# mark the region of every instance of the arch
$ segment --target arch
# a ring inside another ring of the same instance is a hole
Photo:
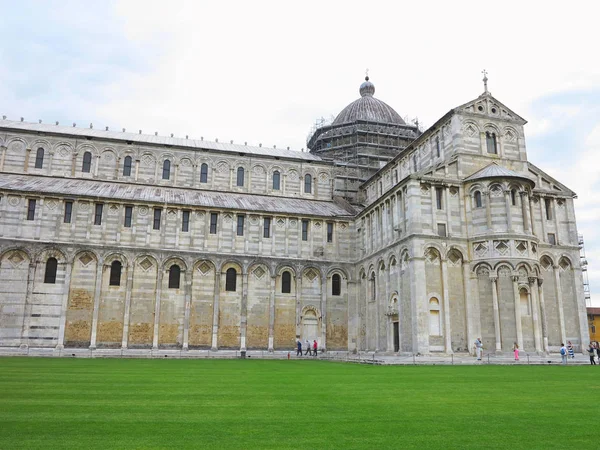
[[[32,260],[32,256],[30,252],[30,251],[23,247],[17,246],[12,246],[7,248],[0,253],[0,261],[8,254],[14,251],[23,253],[30,262]]]
[[[518,263],[517,262],[515,269],[517,272],[520,268],[524,268],[526,271],[528,275],[528,276],[533,272],[532,267],[528,262],[522,261]]]
[[[309,304],[304,306],[301,311],[301,316],[305,316],[307,314],[311,312],[313,312],[317,318],[321,318],[321,314],[319,308],[313,304]]]
[[[548,269],[548,267],[552,267],[555,265],[553,257],[549,254],[542,254],[540,258],[540,264],[544,269]]]
[[[312,192],[312,175],[308,173],[304,175],[304,193],[309,194],[313,193]]]
[[[573,268],[573,265],[570,258],[568,256],[562,255],[564,256],[561,256],[558,262],[559,267],[565,270],[572,268]]]
[[[126,155],[124,159],[123,166],[123,176],[131,176],[132,162],[132,158],[130,155]]]
[[[186,269],[187,271],[187,265],[185,261],[181,258],[176,256],[170,256],[164,260],[163,265],[164,270],[169,270],[170,267],[175,264],[179,265],[181,270],[185,271]]]
[[[506,267],[511,273],[511,275],[514,271],[514,267],[509,261],[503,260],[498,262],[497,262],[493,270],[496,275],[498,275],[500,270],[504,267]]]
[[[426,256],[430,250],[434,249],[437,253],[437,255],[441,260],[441,255],[445,254],[445,251],[441,245],[437,243],[433,242],[427,242],[423,245],[424,249],[423,256]]]
[[[165,180],[169,180],[170,178],[171,165],[171,161],[169,159],[165,159],[163,162],[162,175],[162,179]]]
[[[44,282],[46,284],[56,284],[56,277],[58,266],[58,262],[56,258],[52,257],[47,259],[45,267]]]
[[[40,262],[47,260],[49,257],[53,257],[60,261],[67,261],[65,253],[61,250],[54,246],[50,246],[42,249],[34,255],[35,261]]]
[[[237,170],[236,186],[239,187],[243,187],[245,182],[245,171],[244,167],[240,166]]]
[[[207,183],[208,181],[208,164],[205,162],[204,161],[201,165],[200,172],[200,183]]]
[[[89,173],[91,172],[91,168],[92,154],[90,151],[85,151],[83,155],[82,168],[82,172],[85,173]]]
[[[485,272],[489,274],[493,272],[493,268],[492,267],[489,263],[485,262],[480,262],[473,267],[472,273],[480,275],[478,274]]]

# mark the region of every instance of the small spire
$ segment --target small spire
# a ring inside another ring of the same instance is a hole
[[[488,78],[487,77],[487,72],[484,68],[481,73],[485,76],[483,77],[484,89],[484,93],[489,93],[487,85]]]
[[[369,78],[368,74],[369,70],[368,67],[365,71],[365,81],[369,81]]]

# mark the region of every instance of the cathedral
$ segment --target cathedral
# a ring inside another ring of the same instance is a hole
[[[308,152],[176,137],[53,124],[0,119],[0,347],[123,349],[291,350],[297,340],[316,340],[321,351],[441,354],[472,353],[474,340],[480,337],[487,352],[509,352],[516,343],[524,351],[541,354],[556,351],[569,340],[579,352],[589,340],[574,205],[575,193],[528,160],[524,134],[525,120],[490,94],[485,76],[482,95],[450,110],[425,131],[406,123],[392,107],[375,97],[375,86],[367,76],[359,89],[360,97],[342,110],[332,122],[315,128],[307,139]]]

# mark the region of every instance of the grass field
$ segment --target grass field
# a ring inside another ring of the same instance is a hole
[[[370,366],[312,361],[210,360],[155,360],[0,358],[0,449],[32,448],[240,448],[502,448],[579,449],[600,447],[597,425],[599,418],[600,370],[590,366],[567,367],[553,366]]]

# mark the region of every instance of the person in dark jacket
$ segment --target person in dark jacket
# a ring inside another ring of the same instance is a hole
[[[596,365],[595,358],[595,349],[592,343],[590,343],[588,350],[588,351],[590,358],[590,364],[592,365]]]
[[[297,341],[297,356],[302,356],[302,344],[299,338]]]

